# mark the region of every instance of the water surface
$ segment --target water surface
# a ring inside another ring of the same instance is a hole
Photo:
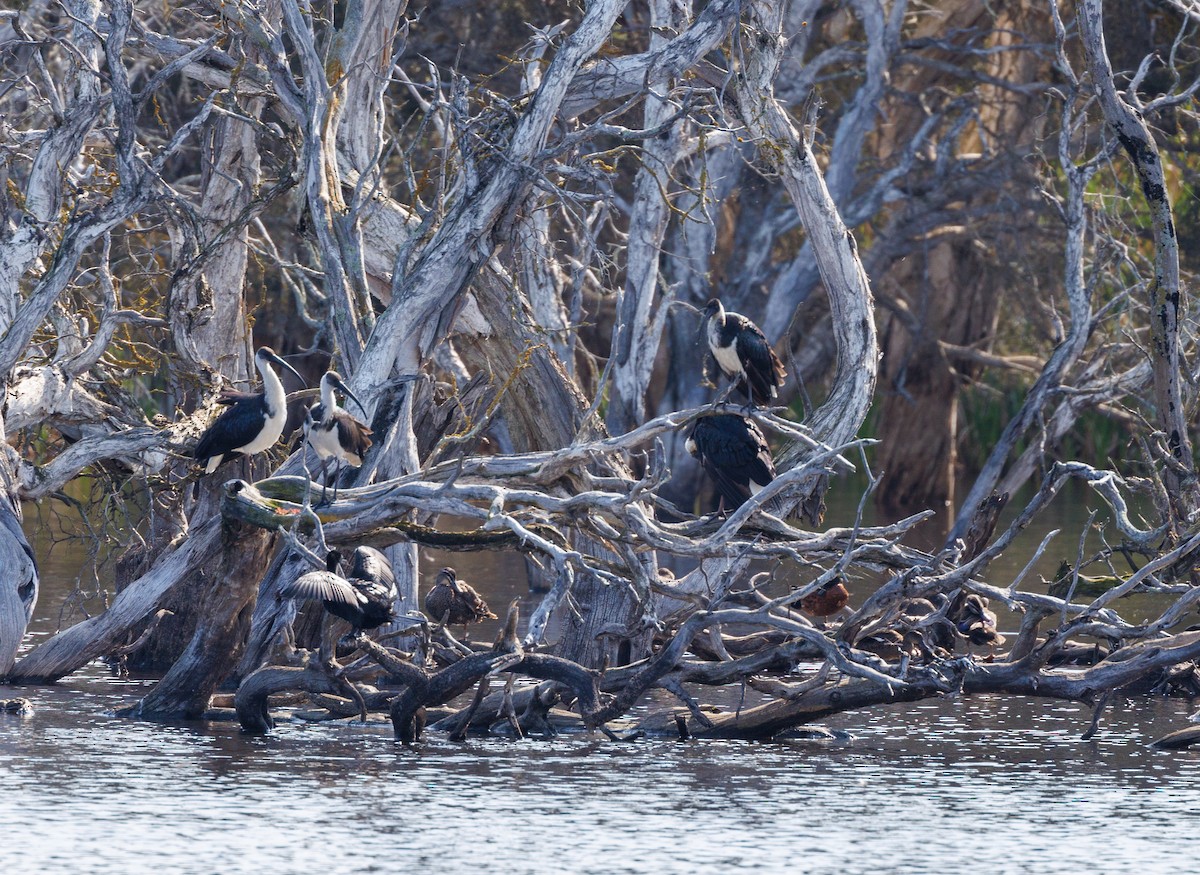
[[[1200,851],[1193,819],[1200,804],[1200,752],[1157,752],[1146,743],[1184,724],[1191,706],[1179,700],[1141,699],[1115,701],[1094,741],[1079,740],[1090,716],[1083,706],[1027,699],[955,698],[842,715],[825,725],[850,731],[851,739],[837,742],[681,742],[656,738],[617,744],[597,735],[564,735],[548,740],[473,739],[457,745],[436,734],[415,750],[395,744],[385,725],[282,723],[270,737],[244,737],[232,723],[161,724],[115,718],[112,711],[146,692],[143,682],[117,681],[91,669],[52,687],[0,688],[0,696],[24,694],[35,704],[31,717],[0,716],[0,854],[5,871],[162,872],[185,873],[404,871],[427,866],[450,873],[486,869],[511,873],[778,872],[953,872],[981,866],[998,873],[1152,872],[1173,870]]]
[[[1200,751],[1156,752],[1147,743],[1183,725],[1195,705],[1181,700],[1115,699],[1095,739],[1080,741],[1091,715],[1082,705],[1020,698],[958,697],[841,715],[823,725],[851,734],[841,742],[682,742],[660,738],[617,744],[597,735],[563,735],[551,740],[472,739],[457,745],[436,734],[415,750],[393,743],[390,725],[281,723],[269,738],[245,737],[233,723],[162,724],[116,718],[113,712],[145,695],[151,682],[115,679],[96,663],[52,687],[0,688],[0,697],[23,695],[34,703],[32,716],[0,715],[0,860],[4,872],[165,873],[361,872],[644,873],[802,872],[807,873],[1043,873],[1188,871],[1200,850],[1193,818],[1200,807]],[[60,547],[42,560],[44,589],[31,640],[52,634],[82,557]],[[469,566],[461,555],[455,564],[500,606],[519,585],[519,564]],[[1085,503],[1075,500],[1048,519],[1073,557]],[[1042,536],[1029,531],[1025,546],[991,571],[1006,586]],[[1049,553],[1038,568],[1051,572],[1059,557]]]

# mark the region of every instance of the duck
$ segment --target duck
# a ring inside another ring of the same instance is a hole
[[[997,615],[989,609],[988,599],[973,593],[966,596],[963,600],[957,616],[955,625],[958,632],[967,638],[971,645],[989,647],[989,655],[994,655],[995,648],[1006,641],[1005,636],[996,631]]]
[[[841,575],[835,577],[817,590],[802,598],[800,604],[801,609],[816,617],[823,618],[833,616],[840,613],[847,607],[849,600],[849,592]]]
[[[492,612],[485,601],[474,588],[465,582],[458,580],[455,569],[451,567],[444,567],[439,570],[434,585],[426,595],[424,602],[426,613],[434,620],[444,625],[462,625],[465,637],[467,625],[481,622],[486,619],[495,619],[497,615]]]

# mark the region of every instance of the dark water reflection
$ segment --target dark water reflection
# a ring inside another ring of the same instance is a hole
[[[112,713],[146,693],[149,682],[113,680],[96,664],[52,687],[0,688],[0,698],[21,694],[35,703],[32,716],[0,715],[0,860],[4,872],[175,873],[445,871],[624,873],[666,872],[947,873],[979,869],[992,873],[1164,872],[1180,870],[1200,849],[1192,819],[1200,804],[1200,752],[1156,752],[1147,742],[1185,724],[1193,703],[1155,699],[1115,700],[1093,741],[1080,741],[1091,715],[1079,704],[972,696],[838,716],[824,724],[852,735],[844,742],[688,743],[651,739],[620,745],[595,736],[564,736],[548,741],[477,740],[455,745],[436,735],[415,752],[393,744],[389,726],[281,724],[270,738],[248,738],[228,724],[168,725],[118,719]],[[1048,577],[1060,558],[1073,555],[1088,502],[1075,498],[1058,506],[992,573],[996,584],[1007,585],[1049,527],[1062,527],[1061,544],[1037,568]],[[450,561],[490,599],[497,612],[524,585],[521,559],[457,556]],[[37,641],[52,633],[82,557],[61,547],[43,561],[44,595],[32,630]],[[430,573],[447,559],[428,556]]]

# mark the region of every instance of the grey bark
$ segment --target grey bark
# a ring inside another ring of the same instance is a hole
[[[10,678],[18,682],[52,682],[69,674],[121,644],[126,633],[138,623],[153,614],[171,589],[195,574],[204,574],[207,569],[210,579],[221,560],[218,551],[223,523],[220,518],[212,518],[192,531],[188,539],[145,574],[117,595],[106,612],[87,619],[57,634],[25,655],[13,668]]]
[[[873,397],[878,363],[878,350],[870,284],[860,261],[854,237],[846,227],[827,188],[808,139],[801,137],[774,96],[773,82],[786,44],[782,34],[782,6],[761,1],[749,3],[747,37],[742,44],[745,62],[735,78],[735,90],[741,118],[758,143],[762,155],[777,169],[807,232],[828,294],[833,318],[833,329],[838,345],[838,365],[827,400],[806,420],[816,437],[835,446],[852,439],[863,422]],[[792,445],[777,458],[777,468],[784,470],[797,464],[809,452],[806,446]],[[820,490],[814,483],[814,495]]]
[[[23,533],[16,509],[7,499],[0,499],[0,560],[5,570],[5,585],[0,587],[0,678],[7,677],[14,663],[16,654],[37,602],[39,583],[38,571],[31,548]]]
[[[1131,88],[1125,97],[1118,93],[1105,45],[1102,0],[1083,0],[1079,8],[1078,20],[1088,65],[1104,116],[1135,168],[1151,218],[1154,247],[1154,277],[1147,290],[1150,319],[1150,342],[1148,350],[1153,370],[1153,398],[1157,424],[1166,436],[1166,445],[1171,457],[1163,475],[1177,526],[1191,520],[1200,501],[1189,429],[1190,417],[1183,398],[1179,332],[1181,314],[1187,311],[1179,271],[1179,249],[1165,174],[1156,140],[1139,109],[1136,90]]]
[[[199,603],[196,628],[189,645],[151,692],[130,710],[130,716],[143,716],[197,718],[208,708],[210,697],[236,664],[249,631],[251,616],[259,588],[260,570],[268,559],[273,537],[264,529],[224,522],[212,556],[197,575],[197,581],[207,589]]]
[[[665,319],[672,297],[669,290],[659,290],[660,257],[670,215],[669,200],[683,127],[682,121],[671,121],[678,112],[678,104],[668,96],[673,83],[666,77],[655,76],[647,80],[643,127],[650,132],[667,125],[666,129],[642,144],[639,172],[635,178],[626,252],[625,282],[617,302],[613,335],[611,383],[607,425],[612,433],[624,432],[645,420],[646,395],[659,350]],[[650,51],[663,49],[668,40],[660,34],[680,31],[686,23],[673,0],[650,0]]]

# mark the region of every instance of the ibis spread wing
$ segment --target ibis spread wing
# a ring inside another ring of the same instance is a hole
[[[314,571],[304,574],[293,581],[280,587],[280,595],[285,598],[296,598],[306,600],[319,600],[330,603],[356,607],[360,605],[362,600],[360,595],[348,581],[328,571]]]

